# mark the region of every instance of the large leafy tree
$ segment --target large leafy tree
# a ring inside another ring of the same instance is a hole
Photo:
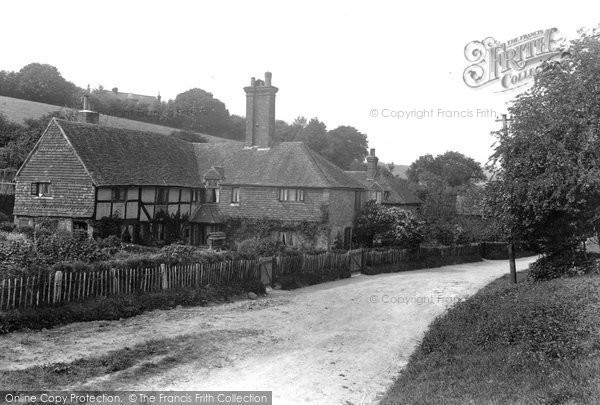
[[[169,102],[169,109],[174,110],[178,119],[180,120],[180,126],[186,129],[214,135],[222,135],[228,133],[231,129],[230,115],[224,103],[217,99],[210,93],[198,88],[194,88],[177,95],[175,100]]]
[[[361,161],[365,159],[367,155],[367,136],[351,126],[340,126],[327,132],[327,144],[320,152],[332,162],[346,170],[350,169],[352,162],[356,160]]]
[[[475,187],[477,183],[485,179],[481,165],[473,159],[453,150],[434,157],[432,154],[423,155],[410,165],[407,171],[407,175],[417,194],[423,201],[420,212],[426,223],[426,238],[430,241],[445,245],[459,243],[477,239],[480,232],[472,227],[466,227],[457,212],[457,196],[465,194],[469,190]]]
[[[515,99],[509,110],[511,121],[508,131],[499,131],[497,146],[493,155],[495,175],[496,180],[489,184],[489,196],[492,213],[502,221],[510,238],[536,243],[541,251],[548,254],[575,253],[580,243],[595,232],[600,221],[600,44],[596,31],[589,33],[582,32],[580,38],[572,42],[560,60],[546,63],[536,76],[533,87]]]
[[[332,130],[328,131],[325,123],[316,118],[312,118],[308,123],[304,117],[298,117],[293,124],[286,127],[280,124],[278,132],[279,139],[290,141],[303,141],[313,150],[321,154],[334,164],[346,170],[352,169],[354,161],[362,162],[367,154],[367,136],[351,126],[340,126]]]
[[[78,105],[82,90],[72,83],[64,79],[56,67],[46,64],[32,63],[23,67],[17,74],[15,78],[16,79],[17,95],[22,98],[29,100],[56,105],[74,107]]]
[[[412,163],[407,171],[408,178],[415,183],[426,185],[431,181],[441,180],[450,187],[462,186],[475,181],[484,180],[485,178],[481,165],[473,159],[455,151],[449,151],[441,155],[434,157],[430,154],[419,157],[416,161]]]

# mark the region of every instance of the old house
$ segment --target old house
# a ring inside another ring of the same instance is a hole
[[[364,181],[359,173],[345,172],[300,142],[274,143],[275,97],[278,89],[271,84],[271,74],[266,72],[264,81],[252,79],[249,87],[245,87],[247,105],[246,142],[216,143],[191,143],[165,135],[112,128],[98,124],[98,114],[90,110],[86,102],[77,122],[53,119],[16,175],[15,221],[21,225],[34,225],[39,217],[55,217],[66,229],[86,229],[91,235],[96,220],[112,216],[120,217],[122,235],[127,234],[134,243],[165,240],[164,223],[166,216],[186,217],[185,237],[188,244],[203,245],[211,232],[228,229],[230,238],[239,242],[244,234],[226,225],[234,223],[243,226],[268,222],[274,224],[271,235],[287,244],[326,247],[340,241],[349,247],[354,219],[363,202],[381,188],[393,197],[385,202],[409,205],[415,202],[399,192],[387,181],[377,179],[366,172]]]
[[[391,175],[386,175],[378,169],[378,164],[379,160],[375,154],[375,149],[370,149],[369,156],[367,156],[367,167],[365,171],[346,171],[347,174],[362,184],[365,190],[365,196],[366,200],[374,200],[381,204],[389,206],[394,206],[409,210],[414,210],[420,206],[422,202],[408,187],[407,182],[403,179],[398,178]]]

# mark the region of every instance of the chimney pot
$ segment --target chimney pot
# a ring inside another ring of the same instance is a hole
[[[271,86],[272,73],[270,72],[265,72],[265,86]]]
[[[376,149],[372,148],[370,150],[370,156],[375,156],[375,150]]]
[[[255,77],[251,77],[251,81],[250,85],[253,86],[255,86],[256,82],[256,81]]]

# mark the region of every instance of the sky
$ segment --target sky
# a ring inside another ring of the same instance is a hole
[[[64,77],[81,87],[118,87],[120,91],[162,96],[165,101],[188,89],[198,87],[210,92],[225,103],[231,114],[245,115],[245,96],[243,89],[253,76],[261,78],[266,70],[273,73],[273,85],[278,86],[276,118],[291,122],[296,116],[317,117],[331,129],[341,125],[350,125],[367,134],[369,143],[382,161],[408,165],[422,155],[458,151],[484,164],[492,152],[494,139],[490,132],[499,128],[498,118],[521,89],[498,93],[498,85],[474,89],[464,84],[463,73],[469,64],[463,51],[469,42],[490,37],[502,42],[539,30],[556,27],[561,38],[574,39],[579,28],[597,26],[600,21],[600,3],[585,1],[451,1],[394,2],[390,1],[151,1],[12,1],[2,2],[3,21],[0,27],[2,42],[0,70],[18,70],[31,61],[55,65]]]

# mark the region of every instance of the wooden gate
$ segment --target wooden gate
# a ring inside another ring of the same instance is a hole
[[[263,285],[268,286],[273,286],[273,257],[268,257],[266,258],[259,258],[260,280]]]

